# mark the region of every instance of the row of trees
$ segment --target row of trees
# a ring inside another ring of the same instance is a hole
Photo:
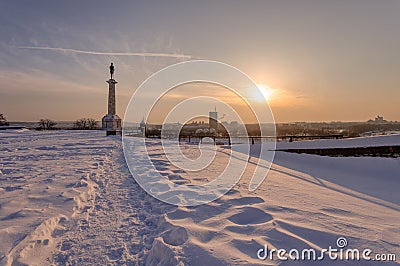
[[[98,129],[98,123],[95,119],[89,118],[83,118],[76,120],[74,123],[74,129],[83,130],[91,130]],[[40,119],[39,123],[39,129],[42,130],[52,130],[56,129],[56,127],[57,123],[55,121],[48,119]]]
[[[82,118],[75,121],[73,127],[74,129],[83,130],[91,130],[98,129],[98,121],[92,118]],[[57,123],[53,120],[46,118],[44,119],[40,119],[38,123],[38,128],[36,129],[43,130],[52,130],[56,129],[56,127]],[[3,113],[0,113],[0,126],[9,126],[9,123]]]
[[[57,123],[55,121],[48,119],[40,119],[39,123],[38,121],[39,127],[39,129],[42,130],[51,130],[55,129],[55,127]]]
[[[74,124],[74,128],[76,129],[85,130],[90,130],[97,129],[98,127],[98,122],[95,120],[91,118],[83,118],[76,120]]]

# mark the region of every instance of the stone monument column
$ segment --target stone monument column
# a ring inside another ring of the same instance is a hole
[[[113,80],[114,68],[113,63],[111,63],[110,70],[111,78],[107,81],[105,81],[109,84],[108,105],[108,112],[102,119],[102,129],[106,131],[106,135],[122,135],[121,119],[116,113],[116,104],[115,89],[117,83],[118,83],[114,78]]]
[[[106,81],[109,85],[109,89],[108,106],[108,114],[112,114],[115,115],[116,113],[116,108],[115,91],[115,84],[119,83],[113,79],[108,79],[110,80]]]

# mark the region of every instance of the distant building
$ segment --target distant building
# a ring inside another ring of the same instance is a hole
[[[216,110],[216,109],[215,107],[215,111],[211,112],[209,112],[209,127],[215,130],[216,131],[218,131],[218,114]]]
[[[146,131],[146,124],[144,120],[144,118],[143,118],[140,124],[138,129],[139,129],[143,137],[144,135],[145,137]]]
[[[202,121],[193,121],[190,123],[184,124],[181,129],[180,131],[180,135],[189,135],[208,134],[213,134],[215,133],[215,129],[212,128],[208,125],[210,124],[205,123]]]
[[[216,110],[209,113],[208,122],[200,120],[193,120],[188,122],[184,124],[176,123],[168,123],[160,125],[156,124],[149,124],[144,122],[144,119],[140,124],[137,130],[142,130],[142,131],[146,137],[172,138],[181,137],[203,137],[207,136],[212,137],[226,137],[228,134],[228,128],[233,128],[232,132],[238,133],[239,124],[236,120],[230,123],[224,122],[222,123],[218,122],[218,114]]]
[[[387,121],[388,120],[384,120],[383,116],[376,115],[378,116],[373,120],[371,119],[366,122],[373,123],[386,123]]]

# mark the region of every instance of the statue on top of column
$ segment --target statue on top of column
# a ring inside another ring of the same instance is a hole
[[[109,68],[110,70],[111,79],[113,79],[113,75],[115,71],[115,67],[114,66],[112,62]]]

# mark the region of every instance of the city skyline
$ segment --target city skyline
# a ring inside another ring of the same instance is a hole
[[[46,1],[34,4],[27,2],[0,2],[2,40],[0,42],[0,76],[3,84],[0,93],[0,111],[11,121],[36,121],[44,117],[56,120],[71,121],[83,117],[90,117],[100,120],[106,111],[108,67],[111,61],[116,65],[117,95],[117,113],[122,117],[133,91],[148,77],[159,70],[172,64],[193,59],[207,59],[223,62],[236,67],[251,77],[259,86],[264,88],[275,118],[276,122],[309,121],[366,121],[381,114],[388,120],[400,120],[398,111],[400,55],[397,51],[400,43],[397,27],[400,21],[397,15],[400,8],[400,2],[387,0],[379,3],[372,1],[323,2],[317,1],[254,1],[247,3],[236,1],[205,1],[201,3],[164,2],[145,2],[127,1],[114,4],[110,13],[110,2],[100,1],[95,6],[75,1],[57,3]]]

